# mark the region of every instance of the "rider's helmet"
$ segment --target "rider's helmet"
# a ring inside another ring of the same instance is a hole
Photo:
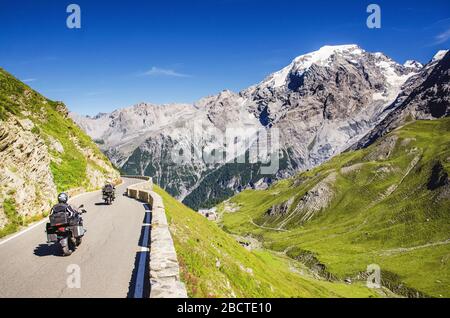
[[[68,201],[68,195],[65,193],[60,193],[58,196],[58,202],[61,203],[67,203]]]

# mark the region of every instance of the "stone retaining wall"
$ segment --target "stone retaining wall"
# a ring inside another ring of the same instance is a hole
[[[143,180],[145,181],[149,181],[149,179],[152,183],[152,179],[151,177],[141,176],[125,175],[121,175],[122,178],[130,178]]]
[[[135,178],[145,180],[141,183],[132,185],[127,188],[127,196],[149,203],[152,207],[152,222],[150,252],[150,286],[151,284],[150,298],[187,298],[187,292],[184,284],[180,280],[180,271],[176,253],[172,238],[170,233],[165,211],[163,200],[158,194],[152,191],[152,179],[148,177],[122,176],[129,178]]]

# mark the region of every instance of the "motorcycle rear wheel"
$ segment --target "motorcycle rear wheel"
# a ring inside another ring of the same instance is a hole
[[[62,246],[63,254],[65,256],[70,256],[76,249],[77,245],[77,241],[75,238],[71,237],[69,237],[67,246]]]
[[[63,256],[67,256],[66,257],[71,255],[73,251],[67,246],[62,246]]]

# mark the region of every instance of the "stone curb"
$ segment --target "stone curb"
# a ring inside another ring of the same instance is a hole
[[[152,226],[150,242],[150,283],[151,289],[150,294],[150,298],[187,298],[187,292],[184,284],[180,279],[180,270],[176,252],[168,224],[163,201],[161,197],[156,193],[152,191],[153,187],[152,179],[148,177],[138,176],[121,176],[128,178],[134,178],[144,180],[142,183],[132,185],[127,188],[127,196],[149,203],[152,207]]]

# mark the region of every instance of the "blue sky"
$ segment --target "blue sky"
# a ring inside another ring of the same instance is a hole
[[[412,58],[426,63],[438,50],[450,48],[450,0],[413,1],[399,0],[285,1],[244,0],[166,1],[38,0],[0,0],[0,66],[49,98],[64,101],[71,110],[84,114],[94,114],[132,105],[142,101],[158,103],[181,102],[192,102],[202,97],[227,89],[238,91],[258,82],[270,73],[287,65],[296,56],[315,50],[324,45],[357,44],[369,51],[382,51],[399,62]],[[371,3],[380,4],[382,12],[382,28],[377,30],[366,28],[366,6]],[[80,4],[82,28],[77,30],[66,28],[66,7],[71,3]]]

